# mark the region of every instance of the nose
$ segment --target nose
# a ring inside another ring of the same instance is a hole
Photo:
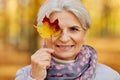
[[[62,31],[59,37],[59,40],[64,43],[68,42],[70,39],[70,37],[66,31]]]

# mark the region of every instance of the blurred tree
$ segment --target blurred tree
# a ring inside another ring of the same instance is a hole
[[[19,35],[20,28],[17,21],[17,14],[16,16],[17,10],[17,6],[18,8],[17,1],[15,0],[8,0],[10,1],[6,1],[6,8],[7,22],[6,20],[7,27],[9,31],[7,32],[9,33],[8,36],[8,42],[12,45],[16,47]]]
[[[111,25],[110,21],[110,17],[112,10],[111,6],[110,5],[109,3],[108,5],[109,1],[110,0],[103,0],[102,8],[103,6],[102,14],[103,12],[101,19],[102,23],[102,27],[100,35],[100,36],[104,37],[102,36],[110,36],[111,34],[109,30],[110,25]]]
[[[35,48],[37,48],[36,41],[37,43],[37,36],[35,35],[34,34],[34,33],[33,29],[31,31],[31,27],[32,29],[33,27],[33,23],[35,12],[35,8],[34,10],[35,6],[34,5],[35,1],[31,0],[18,0],[18,6],[19,4],[18,10],[19,14],[18,12],[18,22],[20,27],[20,31],[18,45],[19,50],[23,50],[34,51]],[[34,37],[33,39],[33,34],[35,36]]]
[[[32,54],[39,48],[39,42],[41,42],[40,37],[39,37],[37,32],[35,28],[34,29],[33,24],[36,25],[37,25],[37,14],[40,7],[43,3],[45,1],[41,0],[33,0],[33,4],[32,2],[33,6],[31,10],[30,9],[31,13],[31,18],[32,22],[31,20],[32,26],[31,28],[30,26],[29,40],[29,47],[30,45],[29,49]]]
[[[6,5],[6,0],[0,0],[0,41],[4,42],[4,43],[8,42],[6,41],[7,39],[8,31],[8,27],[6,23],[7,22],[6,11],[5,13]],[[6,26],[7,26],[7,27],[6,28]]]
[[[36,22],[37,18],[37,13],[39,9],[39,8],[43,1],[39,0],[18,0],[19,7],[18,11],[19,9],[19,19],[18,17],[19,21],[19,24],[21,28],[19,41],[18,46],[19,49],[23,50],[26,49],[31,52],[29,53],[33,53],[37,50],[38,46],[39,39],[38,38],[38,34],[36,30],[33,26],[33,25],[37,25],[37,20]]]
[[[85,5],[90,13],[92,20],[92,27],[90,31],[89,36],[103,37],[103,36],[107,37],[105,36],[109,37],[107,36],[111,37],[120,36],[120,26],[119,28],[120,22],[119,23],[120,19],[120,7],[119,9],[120,5],[120,1],[118,0],[82,0],[82,1]]]

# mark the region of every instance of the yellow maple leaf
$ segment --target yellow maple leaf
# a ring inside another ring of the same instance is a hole
[[[42,22],[43,22],[43,25],[41,26],[35,26],[33,27],[37,28],[38,33],[39,33],[42,38],[46,38],[55,37],[60,34],[61,30],[58,24],[58,19],[56,19],[52,24],[49,19],[50,18],[48,18],[45,16]]]

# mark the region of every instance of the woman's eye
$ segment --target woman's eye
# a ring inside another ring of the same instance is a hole
[[[72,27],[71,26],[70,31],[78,31],[80,30],[74,27]]]

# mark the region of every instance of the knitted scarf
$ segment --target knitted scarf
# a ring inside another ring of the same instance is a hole
[[[87,45],[84,45],[81,49],[78,55],[73,63],[66,64],[62,64],[58,63],[53,60],[51,62],[51,66],[47,71],[47,76],[45,80],[92,80],[92,75],[94,74],[96,66],[97,60],[97,55],[95,50],[91,47]]]

